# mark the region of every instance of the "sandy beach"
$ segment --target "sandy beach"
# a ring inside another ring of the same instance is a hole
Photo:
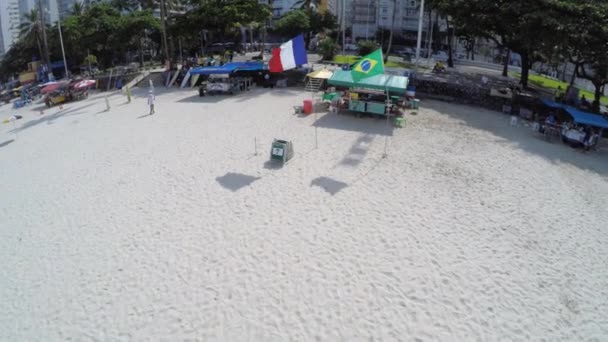
[[[112,94],[108,113],[101,95],[39,113],[39,104],[13,111],[7,104],[0,107],[0,120],[19,113],[24,119],[0,126],[0,341],[564,341],[607,341],[608,330],[608,151],[584,154],[559,143],[546,143],[527,126],[510,127],[508,116],[477,108],[424,100],[418,115],[407,115],[407,127],[395,130],[382,120],[334,114],[295,116],[292,107],[309,95],[297,89],[257,89],[234,96],[199,97],[196,90],[157,90],[156,115],[147,116],[146,89],[135,90],[131,105],[122,94]],[[295,158],[280,169],[268,163],[270,144],[274,137],[294,141]]]

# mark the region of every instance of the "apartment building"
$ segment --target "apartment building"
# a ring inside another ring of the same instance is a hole
[[[19,0],[0,0],[0,37],[1,41],[0,50],[0,55],[4,55],[9,50],[12,43],[18,39],[20,27],[20,21]]]

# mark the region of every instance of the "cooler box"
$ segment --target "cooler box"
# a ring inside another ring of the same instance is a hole
[[[292,158],[294,153],[293,146],[292,142],[278,139],[274,139],[271,146],[270,160],[279,162],[284,163],[288,161]]]
[[[412,109],[419,109],[419,105],[420,101],[419,99],[415,99],[413,100],[412,101]]]
[[[313,101],[308,99],[303,101],[303,110],[305,114],[311,114],[313,111]]]

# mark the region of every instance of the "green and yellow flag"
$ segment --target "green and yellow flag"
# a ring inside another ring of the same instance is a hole
[[[351,71],[352,78],[356,82],[364,78],[384,73],[384,67],[382,51],[383,50],[379,49],[368,55],[363,57],[360,61],[355,64]]]

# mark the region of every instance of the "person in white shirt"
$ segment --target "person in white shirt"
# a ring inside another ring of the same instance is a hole
[[[154,106],[155,96],[152,91],[153,90],[150,90],[148,96],[148,104],[150,107],[150,111],[149,115],[151,115],[155,113]]]

